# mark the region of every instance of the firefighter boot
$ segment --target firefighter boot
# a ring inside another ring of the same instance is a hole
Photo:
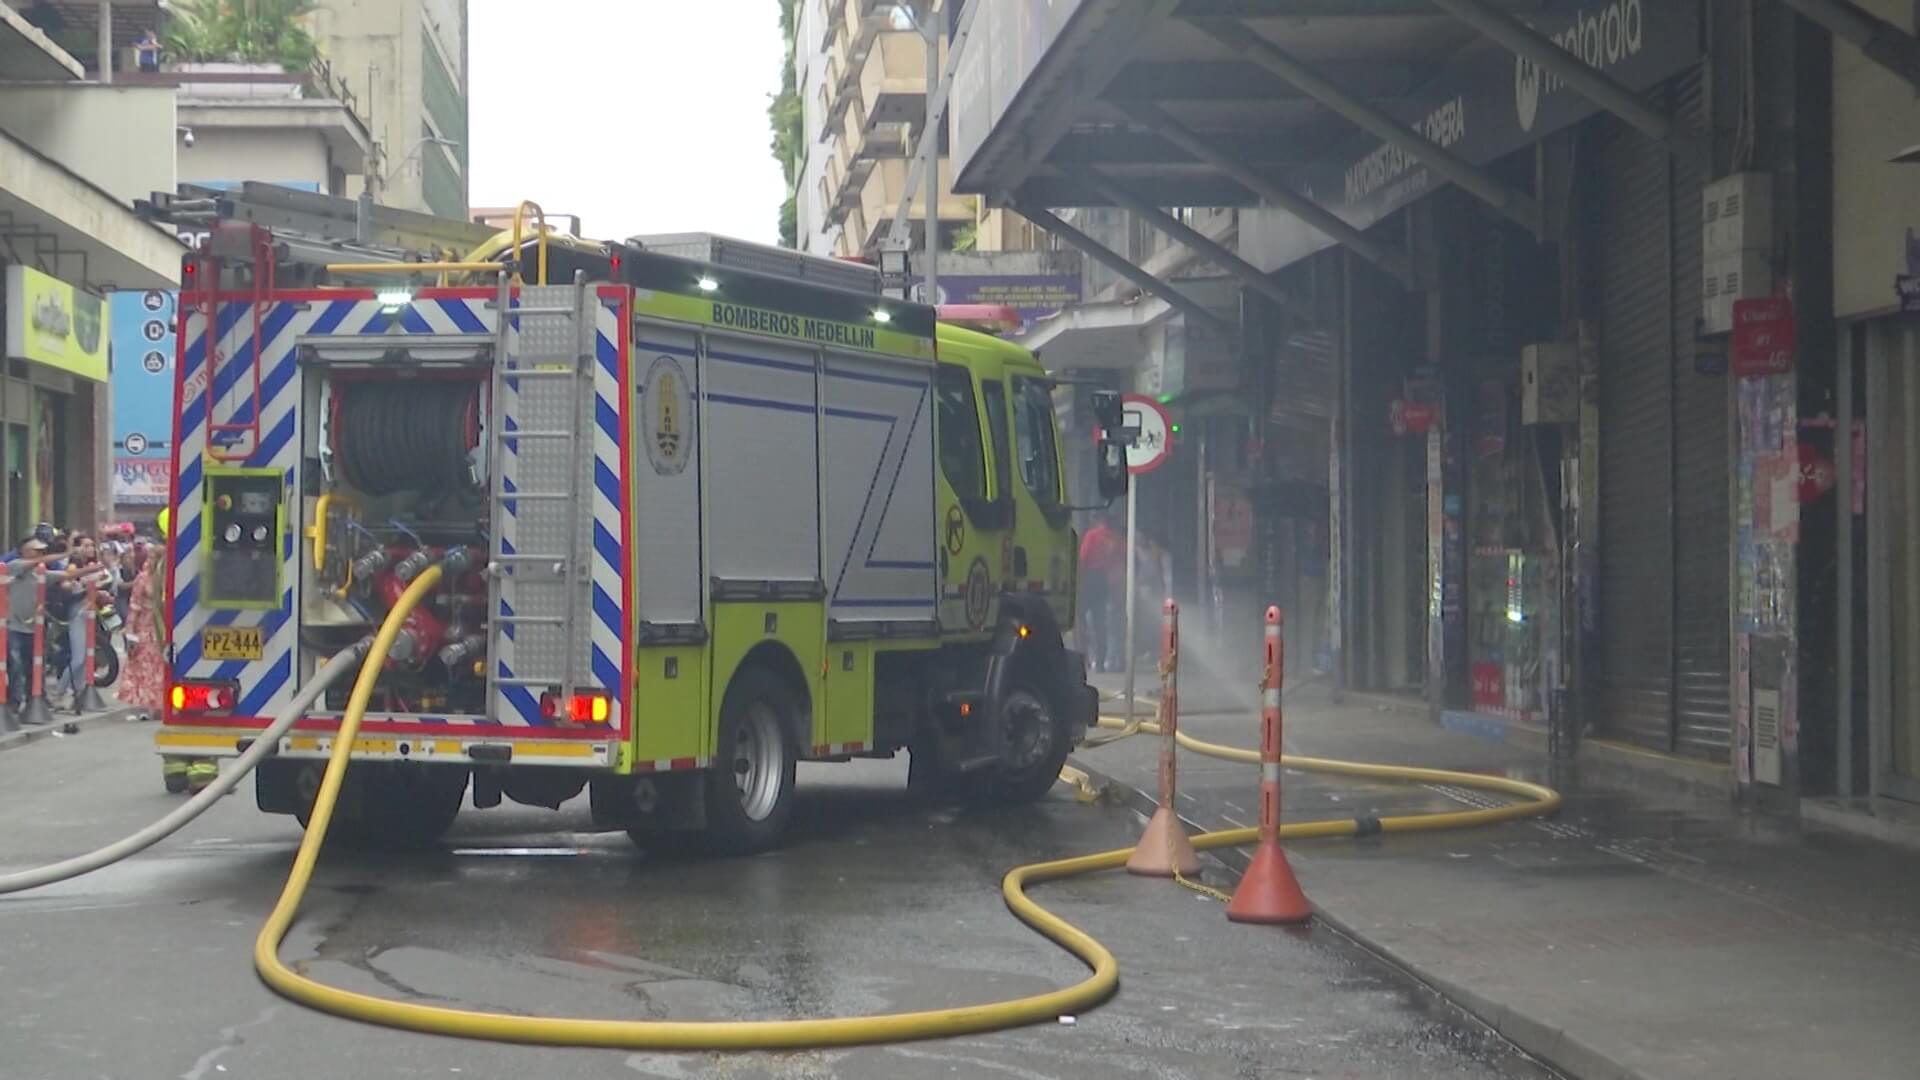
[[[187,791],[189,780],[189,759],[169,756],[163,758],[163,781],[167,792],[171,794],[179,794]]]
[[[190,792],[197,793],[202,791],[218,777],[219,771],[217,762],[213,759],[193,759],[187,769],[187,781]]]

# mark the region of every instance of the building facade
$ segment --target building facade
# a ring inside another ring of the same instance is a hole
[[[357,99],[371,129],[377,165],[368,173],[377,201],[387,205],[463,219],[469,200],[468,68],[468,0],[322,0],[311,17],[315,36],[339,79]]]
[[[949,132],[957,190],[1021,212],[1115,271],[1117,284],[1027,333],[1050,366],[1104,368],[1113,384],[1160,399],[1183,429],[1167,466],[1142,480],[1140,498],[1175,555],[1175,592],[1242,638],[1269,599],[1288,609],[1289,651],[1347,692],[1403,701],[1438,721],[1488,735],[1537,734],[1561,755],[1631,752],[1695,763],[1746,799],[1875,821],[1896,801],[1920,798],[1920,709],[1909,708],[1920,621],[1920,548],[1903,515],[1920,497],[1911,312],[1920,311],[1920,198],[1912,4],[1796,0],[1552,0],[1534,5],[1380,4],[1342,20],[1241,5],[1072,0],[1045,7],[968,5]]]
[[[25,13],[0,3],[0,274],[4,274],[5,300],[0,313],[5,368],[0,374],[0,523],[12,541],[40,520],[86,529],[110,517],[112,290],[164,289],[176,284],[183,247],[174,235],[137,217],[132,202],[175,185],[176,106],[174,88],[113,82],[115,49],[130,43],[140,20],[158,16],[154,3],[41,4]]]

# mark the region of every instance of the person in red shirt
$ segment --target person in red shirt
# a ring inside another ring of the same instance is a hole
[[[1081,613],[1085,651],[1098,672],[1117,670],[1118,664],[1114,657],[1119,643],[1117,638],[1124,633],[1115,622],[1115,603],[1122,603],[1125,550],[1124,538],[1103,516],[1083,535],[1078,552]]]

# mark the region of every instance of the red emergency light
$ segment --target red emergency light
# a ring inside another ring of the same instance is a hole
[[[578,724],[607,724],[611,718],[611,705],[610,696],[603,692],[581,692],[566,698],[555,692],[549,692],[542,695],[540,703],[542,717],[550,721],[562,721]]]
[[[939,321],[989,334],[1007,333],[1019,330],[1024,322],[1015,309],[1007,305],[985,304],[950,304],[936,306],[936,315]]]
[[[214,715],[231,713],[237,705],[237,685],[231,682],[215,681],[187,681],[175,684],[171,689],[170,702],[175,713]]]

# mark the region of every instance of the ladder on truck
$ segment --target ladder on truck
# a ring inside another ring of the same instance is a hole
[[[502,272],[496,299],[498,317],[488,412],[490,530],[488,672],[494,710],[540,710],[549,719],[564,719],[577,687],[591,679],[590,606],[591,571],[595,300],[580,274],[570,286],[517,286]],[[543,708],[548,692],[555,693],[556,715]]]

